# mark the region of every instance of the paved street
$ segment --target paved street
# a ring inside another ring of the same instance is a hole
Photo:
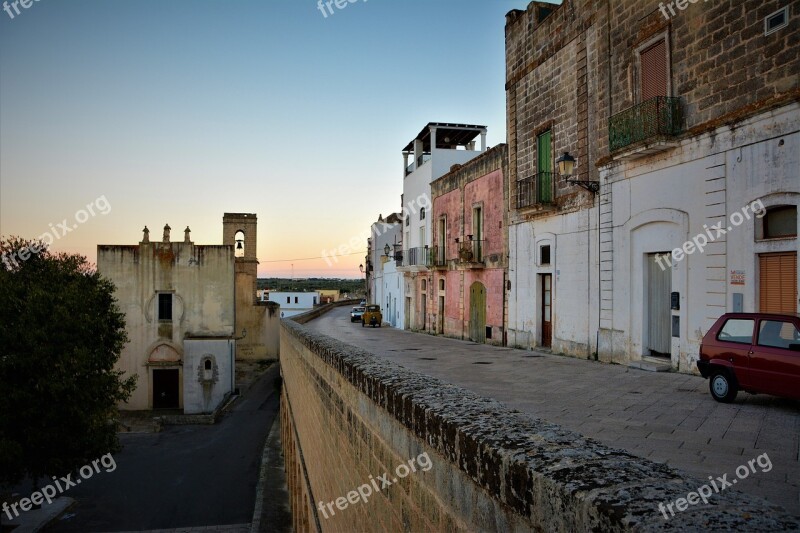
[[[272,386],[279,366],[274,364],[217,425],[171,426],[156,434],[121,434],[124,450],[114,457],[118,468],[110,473],[102,472],[69,491],[68,495],[77,500],[78,504],[49,530],[62,532],[140,531],[177,528],[185,530],[248,531],[253,514],[255,494],[263,446],[273,421],[277,421],[279,396]]]
[[[501,401],[510,407],[553,422],[614,447],[673,466],[703,480],[709,476],[734,478],[737,467],[766,452],[773,466],[768,472],[758,466],[755,473],[737,483],[736,489],[758,495],[783,506],[793,514],[800,515],[800,402],[741,392],[733,405],[718,404],[709,396],[707,380],[684,374],[647,372],[626,367],[514,349],[492,347],[463,341],[401,331],[391,328],[365,328],[349,322],[349,307],[336,309],[309,323],[308,327],[392,360],[412,370],[427,374]]]

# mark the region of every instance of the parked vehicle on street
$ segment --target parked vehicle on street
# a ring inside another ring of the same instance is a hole
[[[744,313],[726,313],[718,319],[702,340],[697,366],[702,376],[708,378],[711,395],[716,401],[728,403],[734,400],[739,390],[754,393],[762,393],[800,400],[800,314]]]
[[[352,308],[352,310],[350,314],[351,319],[351,323],[361,321],[363,313],[364,313],[365,309],[365,307],[357,306]]]
[[[360,301],[359,306],[364,307],[368,306],[367,305],[367,301],[365,299]]]
[[[362,327],[369,325],[373,327],[382,327],[382,314],[379,305],[367,305],[365,311],[362,316]]]

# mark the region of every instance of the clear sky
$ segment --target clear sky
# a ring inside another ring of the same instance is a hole
[[[378,215],[400,210],[402,183],[402,148],[430,121],[487,124],[490,147],[505,141],[504,44],[505,12],[526,7],[526,0],[358,0],[323,17],[316,0],[37,0],[19,13],[0,11],[0,234],[34,238],[48,231],[59,233],[51,248],[85,254],[94,262],[97,244],[137,244],[146,224],[157,240],[168,222],[177,241],[188,224],[196,244],[221,244],[223,212],[257,212],[259,275],[270,276],[294,276],[357,277],[367,243],[331,268],[322,260],[288,260],[317,257],[365,231]],[[70,232],[59,227],[65,218]]]

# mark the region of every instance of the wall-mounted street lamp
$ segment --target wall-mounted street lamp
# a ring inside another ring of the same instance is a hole
[[[389,257],[391,250],[390,245],[387,243],[386,242],[384,249],[384,256],[385,254],[388,258]]]
[[[564,152],[556,161],[559,174],[564,178],[567,183],[577,185],[593,193],[599,192],[600,186],[599,181],[574,180],[570,179],[574,172],[574,169],[576,165],[576,159],[568,152]]]
[[[364,274],[364,265],[362,264],[360,264],[359,267],[361,273]]]

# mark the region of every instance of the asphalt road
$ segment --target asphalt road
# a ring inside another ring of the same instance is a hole
[[[247,524],[252,520],[257,480],[264,442],[274,421],[278,421],[279,395],[274,389],[274,380],[279,371],[278,365],[273,365],[215,426],[171,426],[156,434],[122,434],[120,439],[125,449],[114,457],[118,468],[112,472],[100,472],[65,494],[77,500],[77,504],[47,531],[80,533],[146,530]]]

